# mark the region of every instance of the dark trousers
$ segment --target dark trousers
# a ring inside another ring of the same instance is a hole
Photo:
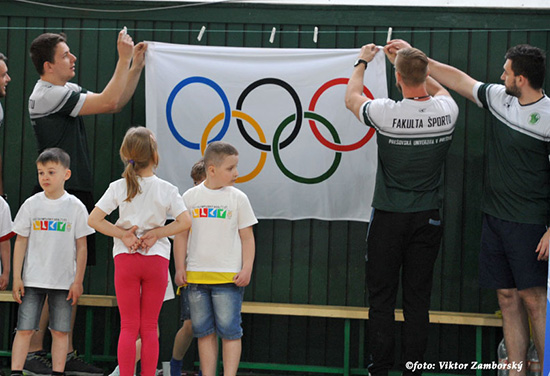
[[[372,376],[386,376],[394,364],[395,354],[395,328],[394,313],[400,277],[402,282],[404,321],[402,329],[401,365],[404,375],[414,374],[402,366],[409,361],[423,361],[428,339],[430,298],[431,294],[434,264],[440,247],[442,228],[438,210],[433,210],[411,213],[397,213],[374,210],[367,239],[367,283],[369,294],[369,346],[372,358],[372,363],[369,369]],[[415,375],[422,374],[416,370]]]

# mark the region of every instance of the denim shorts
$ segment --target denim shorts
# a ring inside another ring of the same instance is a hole
[[[19,307],[18,316],[17,330],[39,330],[39,323],[41,314],[46,296],[48,297],[49,313],[49,328],[59,332],[70,332],[71,328],[72,299],[67,301],[69,290],[61,290],[29,287],[25,287],[25,294],[22,298],[22,303]]]
[[[190,319],[190,310],[189,305],[188,290],[188,286],[181,286],[179,290],[180,294],[181,312],[180,318],[182,322]]]
[[[194,336],[200,338],[215,333],[220,337],[227,340],[235,340],[241,338],[243,334],[241,323],[241,309],[244,293],[244,287],[239,287],[232,283],[227,284],[190,284],[188,288],[188,294],[192,325]]]

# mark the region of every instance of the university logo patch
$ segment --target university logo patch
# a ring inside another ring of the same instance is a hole
[[[538,123],[540,119],[540,114],[536,113],[532,113],[531,115],[530,113],[529,122],[530,124],[534,125]]]

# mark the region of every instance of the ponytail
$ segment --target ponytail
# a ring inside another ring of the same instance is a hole
[[[124,201],[130,202],[138,193],[141,193],[141,189],[139,184],[138,177],[135,170],[134,165],[135,161],[131,160],[127,162],[126,167],[122,175],[126,179],[127,193],[127,197]]]
[[[138,179],[139,175],[139,171],[149,166],[152,161],[156,167],[159,159],[157,148],[157,144],[152,132],[148,129],[144,127],[132,127],[127,132],[122,143],[120,150],[120,155],[122,160],[125,165],[125,169],[122,175],[126,181],[127,191],[127,197],[124,201],[131,202],[133,198],[141,192],[141,188]]]

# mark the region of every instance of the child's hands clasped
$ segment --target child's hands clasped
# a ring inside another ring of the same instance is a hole
[[[152,229],[144,234],[140,239],[141,243],[141,248],[146,254],[152,246],[156,243],[159,238],[157,234],[157,233],[156,229]]]
[[[124,244],[128,249],[130,253],[135,253],[141,246],[141,242],[139,238],[137,237],[135,233],[138,228],[137,226],[133,226],[133,227],[125,231],[125,232],[121,239]]]
[[[137,237],[136,232],[138,227],[134,225],[134,226],[127,230],[125,230],[124,234],[121,239],[124,244],[128,249],[130,253],[134,253],[141,249],[146,254],[153,245],[158,241],[159,237],[157,233],[157,229],[153,229],[148,231],[140,238]]]

